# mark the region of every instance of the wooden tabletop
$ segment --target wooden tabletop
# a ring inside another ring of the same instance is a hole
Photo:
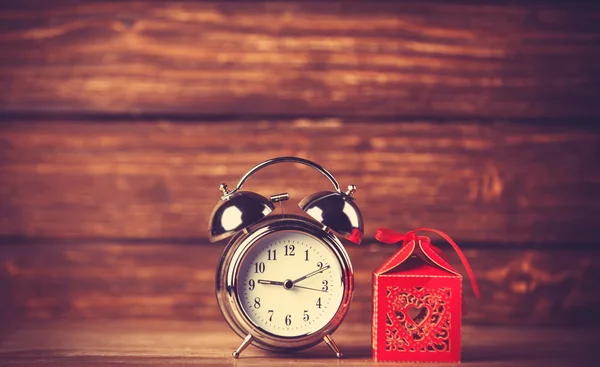
[[[199,323],[176,321],[121,320],[117,321],[59,321],[40,323],[10,323],[2,325],[0,333],[0,365],[41,365],[45,366],[74,365],[105,366],[116,364],[128,366],[149,365],[173,365],[192,364],[218,366],[297,365],[308,366],[336,365],[371,366],[378,365],[371,360],[370,340],[370,328],[368,324],[343,324],[334,336],[345,355],[344,359],[338,361],[324,344],[303,352],[287,355],[271,354],[252,347],[248,348],[237,361],[231,358],[231,353],[241,340],[221,321]],[[478,326],[464,326],[463,331],[463,364],[470,366],[576,366],[593,365],[595,349],[598,345],[598,329],[530,328]]]

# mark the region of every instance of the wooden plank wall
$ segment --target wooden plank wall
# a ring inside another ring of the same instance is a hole
[[[312,159],[329,169],[343,185],[357,184],[357,201],[366,220],[366,246],[349,248],[357,273],[357,290],[349,320],[368,323],[370,312],[370,273],[395,250],[372,242],[375,229],[381,225],[405,231],[422,225],[445,230],[464,246],[482,285],[484,298],[477,303],[469,292],[467,322],[583,325],[600,321],[579,316],[600,307],[598,229],[600,213],[600,130],[596,124],[600,115],[600,7],[592,3],[563,4],[536,2],[522,4],[425,2],[201,2],[26,1],[1,5],[0,22],[0,317],[18,318],[129,318],[210,319],[219,317],[212,292],[214,270],[224,244],[208,245],[206,237],[207,217],[218,200],[221,181],[233,186],[252,165],[274,156],[293,155]],[[303,167],[290,165],[267,169],[248,181],[247,188],[265,195],[287,191],[295,201],[328,185],[322,176]]]

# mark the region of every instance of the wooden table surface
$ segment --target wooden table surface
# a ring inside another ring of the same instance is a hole
[[[324,344],[303,352],[289,355],[271,354],[250,346],[237,361],[231,358],[231,352],[241,341],[222,321],[203,322],[128,320],[108,321],[59,321],[40,323],[4,323],[0,329],[0,365],[37,365],[50,366],[69,365],[106,366],[116,364],[128,366],[147,365],[174,365],[249,366],[288,365],[317,366],[328,365],[373,366],[378,364],[371,360],[370,341],[370,326],[366,324],[346,323],[333,335],[346,357],[338,361]],[[463,326],[463,364],[469,366],[579,366],[594,365],[597,358],[594,354],[598,345],[598,329],[527,328],[492,326]]]

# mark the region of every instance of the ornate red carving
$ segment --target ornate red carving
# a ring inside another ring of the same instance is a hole
[[[372,343],[373,357],[375,361],[428,362],[460,362],[460,350],[462,299],[462,277],[450,264],[442,251],[431,244],[429,238],[416,235],[415,231],[402,235],[389,230],[379,230],[376,238],[387,243],[403,242],[401,248],[387,261],[373,273],[373,308]],[[461,258],[471,277],[474,291],[479,294],[476,282],[464,255],[460,252]],[[432,230],[448,240],[459,253],[458,246],[446,235],[438,231]]]
[[[397,286],[387,286],[386,291],[387,308],[386,317],[386,351],[413,352],[417,351],[422,352],[445,352],[450,350],[449,334],[450,330],[450,314],[448,306],[452,303],[452,290],[448,288],[433,289],[420,287],[404,288]],[[409,316],[411,309],[417,309],[416,317]]]

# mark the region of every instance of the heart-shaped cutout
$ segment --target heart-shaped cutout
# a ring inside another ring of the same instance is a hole
[[[428,318],[429,314],[429,310],[427,307],[423,306],[419,308],[419,307],[412,305],[410,305],[406,310],[408,316],[417,326],[421,326],[422,323]]]

